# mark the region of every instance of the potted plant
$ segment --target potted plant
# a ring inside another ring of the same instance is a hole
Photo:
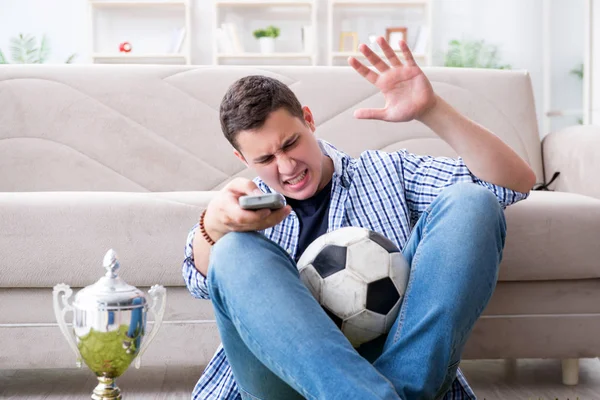
[[[36,38],[32,35],[26,34],[20,34],[16,37],[10,38],[9,50],[12,58],[12,62],[16,64],[41,64],[46,62],[50,53],[50,48],[45,35],[42,36],[39,46],[38,46]],[[9,60],[0,49],[0,64],[8,64]],[[77,54],[72,54],[67,58],[66,63],[72,63]]]
[[[254,37],[259,40],[260,49],[261,53],[266,54],[274,52],[275,42],[275,38],[279,37],[280,29],[272,25],[264,29],[258,29],[253,32]]]
[[[451,67],[481,68],[504,69],[511,69],[511,65],[501,64],[499,60],[498,49],[497,45],[487,44],[482,40],[451,40],[448,45],[448,50],[445,55],[444,66]]]

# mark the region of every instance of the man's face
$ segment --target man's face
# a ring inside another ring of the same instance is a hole
[[[329,182],[333,173],[333,165],[330,159],[322,153],[314,134],[315,128],[314,120],[308,107],[303,107],[304,115],[304,121],[291,115],[286,109],[282,108],[271,113],[261,128],[238,132],[237,141],[240,151],[234,151],[235,155],[247,165],[255,170],[261,179],[271,188],[287,197],[300,200],[306,199],[312,196]]]

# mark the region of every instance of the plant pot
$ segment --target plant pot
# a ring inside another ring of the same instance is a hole
[[[260,51],[262,54],[266,54],[273,53],[275,50],[275,38],[271,37],[262,37],[258,39],[259,41]]]

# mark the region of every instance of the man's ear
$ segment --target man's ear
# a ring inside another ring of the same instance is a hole
[[[234,149],[233,152],[236,157],[244,164],[248,167],[250,166],[248,164],[244,157],[238,150]]]
[[[304,120],[306,124],[311,130],[314,133],[316,129],[314,118],[310,109],[308,106],[303,106],[302,108],[304,116]]]

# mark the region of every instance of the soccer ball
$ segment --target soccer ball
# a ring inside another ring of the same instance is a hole
[[[355,348],[389,332],[398,314],[408,281],[409,265],[396,245],[381,234],[360,227],[346,227],[322,235],[309,245],[297,263],[301,279],[325,311],[342,331]]]

